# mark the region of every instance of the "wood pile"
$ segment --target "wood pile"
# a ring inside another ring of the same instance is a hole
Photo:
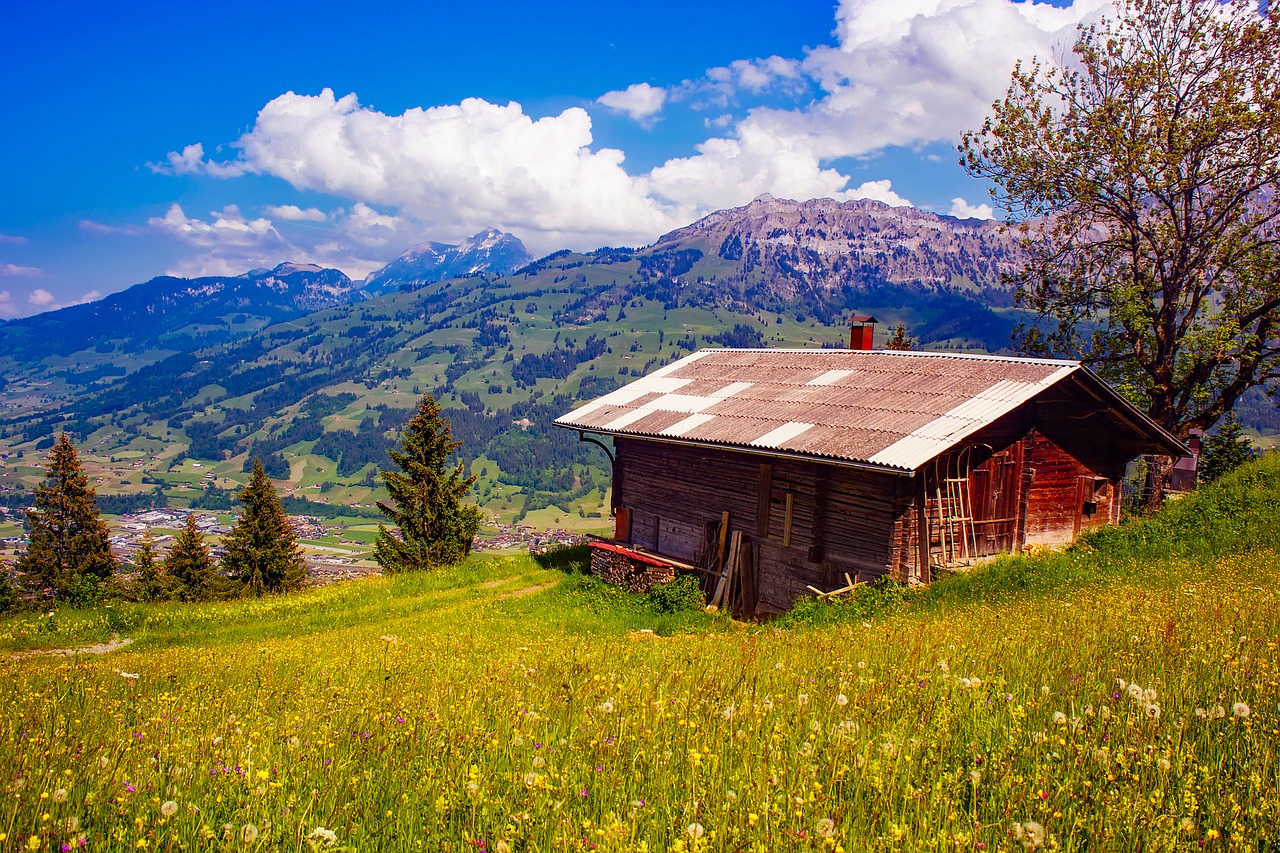
[[[670,582],[675,576],[675,568],[646,558],[642,555],[628,553],[626,549],[618,547],[606,548],[593,543],[590,568],[591,573],[607,581],[630,591],[644,593],[656,584]]]

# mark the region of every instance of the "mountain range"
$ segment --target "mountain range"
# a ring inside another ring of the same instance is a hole
[[[158,486],[179,499],[201,498],[188,484],[214,472],[233,479],[253,455],[268,461],[273,476],[320,500],[347,506],[377,498],[376,469],[422,392],[434,394],[449,415],[487,511],[509,519],[549,502],[561,506],[608,481],[601,454],[548,424],[567,408],[703,346],[843,346],[848,313],[875,313],[887,326],[901,321],[918,341],[929,346],[1002,350],[1019,315],[1000,276],[1021,259],[1016,239],[995,223],[958,219],[873,202],[793,201],[762,197],[739,208],[717,212],[640,248],[606,247],[590,252],[561,251],[533,261],[515,237],[486,231],[456,246],[418,245],[360,284],[335,270],[288,264],[239,276],[186,279],[162,277],[94,303],[0,324],[0,456],[25,455],[63,428],[95,450],[104,494],[138,495]],[[34,484],[39,469],[0,465],[0,493],[15,482]],[[196,475],[189,460],[207,466]]]
[[[366,298],[380,295],[405,286],[420,286],[448,279],[484,273],[506,275],[532,262],[534,258],[519,239],[512,235],[489,228],[455,245],[437,242],[424,243],[412,247],[386,266],[370,274],[362,284],[361,289]]]

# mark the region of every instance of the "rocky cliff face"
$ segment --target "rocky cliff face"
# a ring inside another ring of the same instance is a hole
[[[660,238],[650,249],[654,252],[675,252],[694,249],[741,267],[739,273],[749,279],[760,278],[782,299],[799,298],[805,291],[831,291],[845,285],[914,285],[929,288],[952,286],[967,290],[1004,289],[1000,276],[1018,269],[1024,258],[1015,236],[994,221],[954,218],[907,207],[894,208],[880,202],[867,200],[840,202],[825,198],[799,202],[762,196],[742,207],[716,212]]]

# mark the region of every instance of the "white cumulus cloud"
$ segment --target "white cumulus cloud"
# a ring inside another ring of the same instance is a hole
[[[665,89],[643,82],[628,86],[625,90],[610,91],[599,98],[599,103],[614,110],[625,113],[634,120],[642,122],[656,116],[662,109],[668,96]]]
[[[304,209],[292,204],[286,204],[277,206],[267,206],[264,210],[267,216],[277,219],[286,221],[325,222],[328,217],[324,212],[316,208],[308,208]]]
[[[25,244],[29,241],[25,236],[17,235],[11,235],[0,233],[0,244]]]
[[[37,277],[43,275],[43,271],[39,268],[35,267],[19,265],[5,262],[0,262],[0,276],[15,277]]]
[[[865,198],[883,202],[893,207],[912,206],[910,201],[901,196],[894,191],[890,180],[882,179],[865,182],[857,187],[849,190],[844,194],[851,198]]]
[[[187,217],[180,205],[173,203],[164,217],[153,217],[148,221],[151,226],[169,234],[190,245],[205,248],[224,246],[259,247],[265,245],[285,243],[269,219],[262,218],[249,220],[244,217],[236,205],[228,205],[223,211],[211,213],[211,220],[201,220]]]
[[[18,316],[20,312],[12,300],[12,295],[10,291],[4,290],[0,290],[0,318],[12,318]]]
[[[55,305],[56,300],[52,293],[45,289],[41,288],[36,288],[29,293],[28,298],[28,302],[32,305],[43,308]]]
[[[962,219],[970,218],[983,219],[994,219],[994,211],[991,205],[984,203],[974,205],[959,196],[952,199],[949,215]]]
[[[855,158],[871,164],[886,147],[910,148],[956,141],[964,130],[979,126],[992,101],[1004,92],[1015,60],[1038,56],[1048,61],[1067,54],[1077,22],[1094,20],[1112,8],[1109,0],[1076,0],[1067,7],[1010,0],[841,0],[835,13],[835,43],[807,49],[798,57],[745,58],[708,71],[703,79],[663,88],[643,82],[601,95],[596,102],[644,123],[680,102],[691,109],[715,109],[705,121],[711,138],[647,171],[628,172],[622,151],[594,146],[590,114],[577,106],[543,118],[527,114],[519,103],[495,104],[478,98],[391,115],[360,104],[356,95],[285,93],[265,104],[249,130],[231,145],[238,153],[231,160],[209,160],[200,142],[171,153],[157,171],[230,177],[252,173],[280,178],[301,191],[321,192],[346,200],[348,208],[328,214],[334,240],[345,240],[368,255],[403,238],[456,240],[489,225],[517,233],[534,251],[643,243],[712,210],[739,205],[764,192],[787,198],[876,198],[893,205],[908,204],[883,178],[855,184],[841,163]],[[279,237],[269,220],[222,214],[209,221],[191,220],[176,206],[154,224],[193,245],[263,244]],[[283,205],[266,210],[276,220],[321,222],[322,211]],[[969,217],[989,214],[988,205],[952,207]],[[768,100],[742,114],[738,103],[763,94]]]

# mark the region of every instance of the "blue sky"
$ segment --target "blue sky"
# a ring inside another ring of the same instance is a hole
[[[8,98],[7,132],[1,135],[0,318],[20,316],[102,296],[159,274],[235,273],[288,260],[336,266],[356,279],[426,239],[453,242],[490,225],[514,232],[536,252],[645,243],[710,211],[746,203],[763,191],[782,197],[870,197],[956,215],[990,216],[984,188],[957,167],[954,144],[1003,90],[1015,58],[1061,54],[1078,21],[1100,15],[1104,0],[1078,0],[1070,6],[991,0],[876,0],[614,4],[597,2],[525,3],[225,3],[193,7],[154,3],[13,4],[3,15],[7,39],[0,66]]]

